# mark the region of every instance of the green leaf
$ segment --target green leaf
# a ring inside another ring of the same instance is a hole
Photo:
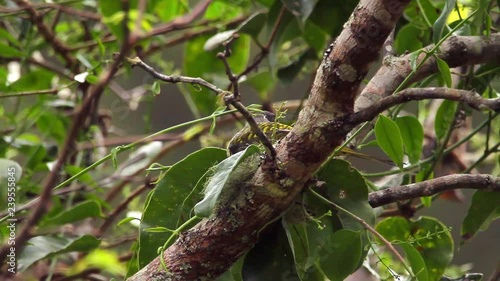
[[[68,238],[48,236],[37,236],[30,239],[20,256],[18,262],[18,270],[23,271],[25,270],[34,263],[40,260],[45,259],[69,252],[87,252],[98,247],[101,241],[90,235],[85,235],[75,238]]]
[[[392,243],[398,243],[405,242],[409,240],[411,235],[410,228],[410,223],[407,219],[400,217],[391,217],[383,220],[379,222],[376,226],[376,230],[385,238]]]
[[[372,208],[368,203],[368,187],[365,180],[361,175],[358,170],[352,167],[350,163],[346,161],[338,159],[334,159],[325,165],[318,174],[318,178],[326,183],[328,195],[333,202],[346,209],[365,220],[368,224],[373,225],[375,221],[375,216]],[[341,221],[344,229],[357,230],[365,229],[360,224],[351,217],[339,211],[338,215]]]
[[[266,100],[270,100],[270,95],[273,89],[276,85],[276,80],[269,71],[265,71],[249,76],[249,77],[245,82],[244,80],[244,84],[248,84],[252,86],[257,92],[259,96],[260,99],[264,101]]]
[[[410,23],[403,26],[397,33],[396,37],[394,41],[394,46],[398,54],[403,54],[408,51],[409,52],[417,51],[423,47],[422,41],[418,39],[421,36],[422,32],[419,28],[414,25]]]
[[[151,1],[147,1],[147,7],[149,8],[146,10],[157,15],[158,15],[162,22],[168,22],[173,19],[185,13],[189,7],[189,6],[186,0],[168,1],[157,0],[153,1],[149,0]]]
[[[146,229],[159,226],[174,229],[189,218],[192,209],[196,202],[200,200],[201,186],[198,186],[199,179],[203,177],[212,166],[226,158],[226,150],[217,148],[205,148],[188,155],[187,157],[173,165],[159,182],[157,186],[149,195],[146,203],[141,222],[139,242],[140,247],[138,255],[139,267],[142,268],[157,256],[156,248],[163,246],[170,235],[169,233],[149,233],[145,232]]]
[[[36,123],[38,128],[41,133],[49,136],[55,139],[57,143],[62,144],[66,138],[67,132],[66,128],[63,122],[63,117],[59,115],[53,114],[55,113],[48,111],[44,111],[39,117]]]
[[[457,102],[448,100],[444,100],[438,109],[435,119],[435,131],[437,139],[440,140],[444,138],[452,125],[457,107]]]
[[[392,217],[381,221],[377,224],[376,230],[388,240],[392,243],[406,244],[418,251],[425,264],[427,271],[427,280],[438,280],[443,275],[444,271],[453,258],[453,240],[449,231],[446,226],[434,218],[428,217],[421,217],[415,221],[409,221],[400,217]],[[415,272],[413,273],[422,278],[425,278],[422,273],[423,267],[411,248],[406,254],[410,260],[410,264]]]
[[[236,17],[242,13],[242,2],[239,2],[239,5],[235,5],[235,3],[231,1],[224,1],[218,0],[212,2],[208,7],[204,15],[205,19],[212,20],[223,19],[227,20]]]
[[[223,204],[224,198],[229,198],[233,190],[227,190],[226,187],[234,187],[234,180],[240,180],[244,181],[248,175],[253,176],[252,168],[242,164],[247,158],[260,152],[260,150],[256,145],[251,145],[243,151],[232,155],[218,164],[213,175],[205,188],[203,200],[194,206],[194,211],[197,216],[204,217],[208,217],[217,205]],[[241,164],[244,170],[242,171],[236,170]],[[256,163],[250,163],[251,166]],[[248,174],[242,174],[244,173],[250,173]]]
[[[125,18],[125,14],[123,10],[122,2],[118,1],[98,1],[99,9],[103,16],[103,22],[108,26],[111,31],[118,39],[123,40],[124,38],[124,29],[123,22]],[[137,11],[137,0],[132,0],[128,3],[131,10],[128,12]],[[129,16],[129,29],[131,23],[135,24],[136,21],[132,22]]]
[[[8,58],[21,57],[23,56],[23,52],[15,48],[5,44],[1,43],[0,44],[0,57]]]
[[[6,29],[2,28],[4,29],[0,29],[0,38],[5,39],[7,39],[8,42],[17,47],[21,47],[21,45],[19,41],[9,32]],[[0,53],[3,57],[3,53],[0,52]]]
[[[416,277],[416,280],[421,281],[427,281],[428,279],[428,274],[426,266],[424,261],[422,257],[418,251],[411,245],[407,244],[401,244],[401,246],[404,250],[410,266],[413,273]]]
[[[309,46],[314,49],[315,53],[318,54],[323,54],[326,43],[327,45],[326,39],[328,38],[328,34],[323,31],[319,26],[310,21],[307,21],[305,25],[304,31],[302,36],[308,45]],[[317,59],[315,56],[314,58],[310,58],[313,59]]]
[[[433,28],[433,42],[438,44],[439,40],[443,37],[443,32],[445,28],[448,17],[453,10],[455,6],[456,0],[446,0],[442,11],[438,18],[435,22]]]
[[[337,159],[333,159],[329,163],[325,164],[317,175],[319,179],[325,183],[328,196],[334,203],[347,210],[363,220],[370,225],[375,224],[375,216],[373,208],[368,203],[368,187],[365,180],[358,171],[351,166],[349,162]],[[333,223],[332,227],[337,229],[340,225],[344,230],[361,231],[365,228],[357,221],[349,215],[339,210],[333,217],[327,220],[326,226],[329,227],[330,223]],[[361,249],[362,249],[357,267],[361,266],[361,264],[368,252],[368,240],[365,232],[362,232],[361,239]],[[311,237],[323,237],[320,239],[327,240],[332,239],[328,236],[333,230],[329,232],[314,230],[309,229],[308,233],[311,233]],[[311,248],[312,253],[323,247],[313,240]],[[309,205],[317,205],[321,203],[308,201]],[[319,259],[328,254],[319,254]],[[331,210],[331,205],[327,207]],[[313,261],[317,258],[312,257]],[[326,221],[322,220],[323,224]]]
[[[305,222],[297,223],[287,222],[286,217],[281,220],[287,237],[294,259],[296,271],[302,281],[306,272],[309,266],[312,266],[306,262],[308,262],[309,252],[309,247],[307,239],[307,230]]]
[[[450,69],[446,62],[440,59],[439,57],[435,56],[438,68],[441,75],[445,83],[448,88],[451,88],[452,84],[452,80],[451,73]]]
[[[100,204],[95,201],[89,200],[90,201],[85,201],[78,204],[60,213],[56,216],[48,219],[44,221],[42,225],[61,225],[78,221],[86,218],[95,217],[104,218],[102,213]]]
[[[121,220],[117,223],[117,226],[121,226],[127,223],[131,222],[135,220],[139,220],[137,218],[131,217],[127,217]]]
[[[461,230],[461,234],[462,238],[466,241],[472,238],[479,231],[487,229],[492,221],[500,217],[500,192],[489,192],[478,190],[474,194],[467,215],[464,220],[462,226]]]
[[[277,73],[278,77],[282,83],[287,84],[293,82],[304,66],[309,59],[316,59],[316,54],[314,49],[310,48],[303,52],[302,52],[298,59],[294,61],[291,61],[291,63],[285,67],[279,69]]]
[[[380,115],[375,125],[375,135],[378,143],[380,147],[391,159],[398,167],[402,168],[404,155],[403,150],[403,142],[401,134],[399,129],[395,122],[390,119],[386,116]]]
[[[362,239],[361,232],[357,232],[349,230],[339,230],[331,235],[324,245],[323,248],[324,255],[320,262],[321,269],[331,281],[343,281],[347,276],[356,271],[360,263],[365,258],[362,254]]]
[[[9,87],[11,91],[26,91],[45,90],[51,88],[51,84],[52,78],[54,74],[45,70],[34,70],[22,75],[19,79],[12,83]]]
[[[155,95],[159,95],[161,91],[161,87],[159,82],[158,81],[154,81],[151,88],[154,94]]]
[[[88,75],[87,75],[85,80],[90,84],[96,84],[98,82],[99,78],[95,75],[90,74]]]
[[[404,12],[404,17],[410,22],[414,25],[423,30],[428,28],[432,26],[437,19],[438,15],[436,9],[433,5],[430,0],[419,0],[417,1],[411,1],[407,7]]]
[[[432,197],[430,196],[423,196],[425,197],[420,197],[420,200],[422,204],[426,207],[430,207],[432,203]]]
[[[404,146],[406,152],[409,157],[410,163],[414,164],[419,162],[422,153],[424,134],[423,128],[419,121],[415,117],[409,116],[405,116],[401,117],[398,117],[395,121],[400,131]]]

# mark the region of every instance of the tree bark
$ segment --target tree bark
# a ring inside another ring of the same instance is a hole
[[[273,172],[261,167],[249,182],[237,187],[240,192],[230,208],[223,208],[191,229],[180,235],[176,242],[165,251],[163,257],[169,272],[163,270],[158,257],[128,280],[212,280],[227,270],[236,260],[253,246],[258,239],[259,232],[282,215],[322,163],[343,140],[353,126],[331,121],[335,118],[352,113],[357,91],[370,66],[376,59],[384,41],[396,24],[409,0],[362,0],[355,9],[344,29],[331,47],[331,52],[326,56],[319,67],[307,104],[301,112],[292,132],[279,143],[277,150],[280,170]]]

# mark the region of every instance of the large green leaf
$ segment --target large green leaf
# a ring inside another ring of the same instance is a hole
[[[415,117],[409,116],[404,116],[402,117],[398,117],[395,121],[400,131],[406,153],[409,159],[412,164],[418,163],[420,159],[422,152],[424,136],[423,128],[419,121]]]
[[[303,280],[306,272],[308,268],[312,264],[308,264],[308,259],[310,255],[310,251],[307,236],[308,238],[307,231],[306,222],[295,222],[287,220],[287,216],[289,215],[290,211],[289,211],[286,216],[282,219],[282,223],[291,249],[293,254],[297,275]],[[302,210],[301,207],[296,206],[300,210]]]
[[[356,232],[348,230],[340,230],[331,235],[324,245],[323,251],[327,254],[320,259],[321,268],[330,281],[341,281],[343,280],[357,269],[364,258],[362,244],[362,236],[360,231]]]
[[[45,70],[35,70],[22,75],[19,79],[12,83],[8,88],[12,91],[26,91],[45,90],[51,88],[51,82],[54,75],[50,72]]]
[[[334,159],[322,167],[317,177],[326,184],[328,194],[333,202],[346,209],[364,220],[372,226],[375,222],[375,216],[372,208],[368,203],[368,188],[364,178],[361,175],[358,170],[352,167],[350,163],[346,161],[338,159]],[[362,230],[363,228],[360,224],[349,215],[339,212],[338,215],[342,223],[343,229],[356,230]]]
[[[54,217],[49,218],[43,222],[43,225],[61,225],[78,221],[86,218],[93,217],[103,217],[100,204],[95,201],[85,201],[78,204],[58,214]]]
[[[402,244],[401,246],[404,250],[407,258],[411,267],[413,273],[416,277],[418,281],[427,281],[428,279],[428,273],[427,268],[425,264],[425,262],[420,254],[412,245],[406,244]]]
[[[446,86],[449,88],[451,88],[452,84],[452,80],[451,73],[450,69],[447,63],[443,60],[436,56],[435,57],[437,63],[438,69],[444,81]]]
[[[500,192],[488,192],[479,190],[474,193],[467,215],[464,220],[462,225],[461,232],[463,239],[467,240],[471,238],[479,231],[487,229],[490,223],[494,220],[500,218]]]
[[[198,190],[192,190],[196,187],[199,180],[212,166],[223,160],[226,156],[226,150],[215,148],[205,148],[191,154],[171,167],[148,197],[141,222],[139,243],[140,247],[138,257],[140,269],[147,264],[157,256],[157,248],[164,245],[171,233],[155,233],[145,231],[149,228],[158,227],[165,227],[171,229],[177,228],[179,224],[187,220],[194,205],[200,199],[201,185]]]
[[[336,204],[362,219],[370,225],[374,225],[375,221],[375,215],[373,209],[368,203],[368,188],[365,180],[357,170],[352,167],[350,163],[343,160],[334,159],[323,166],[318,174],[318,178],[325,183],[327,190],[328,197]],[[344,230],[363,231],[364,227],[355,219],[350,215],[339,210],[334,217],[329,221],[333,223],[332,227],[334,227],[336,217]],[[369,242],[364,231],[360,239],[361,239],[361,256],[358,261],[357,267],[361,266],[361,264],[368,252],[367,246]],[[324,239],[330,239],[329,237]]]
[[[19,257],[18,262],[18,271],[24,271],[35,262],[44,259],[65,253],[78,251],[79,252],[87,252],[99,246],[100,241],[91,235],[85,235],[75,238],[68,238],[49,236],[38,236],[31,238]]]
[[[198,203],[194,206],[194,211],[197,216],[203,217],[207,217],[211,215],[213,210],[220,204],[224,204],[224,199],[231,197],[233,190],[228,190],[228,188],[235,188],[235,181],[244,181],[248,176],[252,176],[258,166],[256,163],[255,159],[250,159],[249,164],[245,160],[254,155],[259,153],[260,149],[256,145],[251,145],[241,152],[235,154],[224,160],[218,164],[213,175],[205,187],[203,200]]]
[[[375,125],[375,135],[378,143],[380,147],[391,159],[391,160],[401,168],[403,167],[403,160],[404,156],[403,149],[403,142],[401,134],[399,129],[395,122],[390,119],[386,116],[380,115]]]
[[[406,244],[407,246],[403,247],[410,262],[414,274],[418,276],[419,280],[429,280],[433,281],[438,280],[443,275],[444,271],[453,258],[453,240],[449,231],[446,226],[434,218],[428,217],[422,217],[415,221],[409,221],[400,217],[392,217],[379,222],[376,227],[376,230],[392,243],[401,244]],[[425,264],[424,267],[414,250],[418,252]],[[423,272],[427,269],[427,279]],[[415,249],[407,248],[411,247]]]
[[[420,49],[424,46],[419,38],[422,34],[422,30],[410,23],[400,28],[395,37],[394,46],[398,54],[403,54],[406,52],[412,52]]]

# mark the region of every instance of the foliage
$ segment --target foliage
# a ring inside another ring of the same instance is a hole
[[[244,152],[228,157],[224,144],[231,133],[221,125],[234,122],[221,97],[198,85],[176,84],[194,120],[162,130],[144,130],[147,136],[122,135],[109,123],[139,108],[143,109],[144,128],[152,128],[150,107],[159,95],[165,95],[167,87],[146,74],[138,87],[130,90],[130,79],[141,74],[126,61],[120,64],[112,82],[105,78],[114,64],[113,54],[120,51],[131,32],[139,37],[133,52],[146,62],[153,63],[160,74],[200,77],[222,89],[236,89],[228,78],[227,69],[217,54],[230,48],[227,62],[243,91],[243,100],[258,100],[259,105],[247,106],[250,113],[272,108],[276,89],[310,76],[323,58],[325,46],[340,34],[357,1],[214,0],[203,14],[185,23],[177,20],[196,10],[194,1],[181,0],[121,1],[69,0],[57,4],[33,2],[23,9],[17,1],[8,0],[0,12],[0,61],[7,68],[0,68],[0,166],[1,201],[0,242],[10,246],[38,207],[41,213],[31,226],[33,237],[17,242],[16,265],[24,281],[38,278],[34,264],[48,264],[44,276],[77,278],[84,270],[93,270],[109,278],[131,277],[166,249],[180,233],[204,217],[215,216],[222,206],[230,206],[234,191],[225,189],[229,183],[248,181],[259,168],[264,155],[259,146],[251,146]],[[497,112],[474,113],[464,104],[447,100],[437,106],[424,100],[395,106],[377,118],[373,130],[366,131],[356,147],[374,146],[397,166],[372,174],[362,172],[346,161],[330,157],[316,173],[314,187],[306,187],[286,214],[266,230],[261,240],[217,280],[342,280],[363,266],[383,278],[395,280],[402,276],[421,281],[440,280],[451,265],[456,246],[448,226],[437,217],[413,217],[414,213],[429,206],[439,195],[417,201],[398,202],[396,214],[382,220],[380,214],[391,215],[387,206],[371,208],[369,194],[387,187],[424,182],[440,174],[459,144],[468,143],[469,155],[475,160],[445,174],[467,173],[478,166],[483,174],[500,176],[500,119]],[[432,86],[475,90],[485,98],[498,98],[499,61],[451,69],[446,61],[439,58],[438,46],[454,34],[475,36],[491,34],[499,11],[498,1],[411,0],[395,30],[394,43],[395,55],[410,54],[413,71],[398,88]],[[461,229],[462,244],[492,226],[492,222],[499,218],[500,202],[499,192],[477,190],[474,194]],[[104,80],[105,94],[94,97],[93,107],[72,132],[89,92],[101,86]],[[409,80],[426,60],[436,59],[437,73],[417,82]],[[178,147],[198,138],[203,146],[178,161],[166,154],[187,155]],[[62,168],[55,173],[60,181],[46,189],[50,176],[58,166],[58,157],[67,153]],[[405,256],[404,260],[393,259],[385,241],[400,247]],[[293,112],[301,108],[298,102],[289,101],[279,113]],[[162,148],[151,146],[139,146],[154,140],[163,142]],[[434,152],[425,140],[434,134]],[[384,176],[391,176],[388,186],[378,179]],[[111,96],[120,102],[98,102]],[[474,127],[459,126],[472,119]],[[122,153],[136,148],[126,160]],[[295,122],[289,113],[283,122]],[[222,46],[237,35],[229,46]],[[170,132],[185,127],[182,133]],[[435,48],[421,49],[435,43]]]

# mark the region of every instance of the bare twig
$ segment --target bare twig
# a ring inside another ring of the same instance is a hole
[[[226,74],[231,83],[233,90],[233,95],[225,95],[224,97],[226,104],[231,105],[239,111],[243,116],[249,125],[252,131],[258,138],[263,145],[266,150],[270,166],[265,165],[265,167],[271,169],[276,170],[276,151],[273,146],[271,142],[267,137],[262,131],[253,117],[244,106],[240,103],[241,97],[239,91],[238,80],[239,78],[233,73],[227,60],[227,58],[231,55],[230,44],[239,37],[234,36],[224,43],[225,51],[217,54],[217,57],[222,60],[225,68]]]
[[[403,186],[393,187],[378,191],[369,194],[369,202],[372,207],[377,207],[399,201],[412,199],[426,196],[430,196],[447,190],[458,189],[475,189],[487,191],[500,191],[500,178],[485,174],[476,175],[462,174],[454,174],[418,183]]]
[[[121,212],[126,209],[129,203],[134,199],[140,195],[147,190],[152,188],[152,187],[151,183],[146,183],[140,187],[135,189],[135,191],[131,194],[122,202],[117,206],[115,207],[111,213],[107,215],[105,221],[104,221],[99,229],[96,229],[95,236],[98,237],[102,236],[102,235],[109,227]]]
[[[168,75],[162,74],[158,72],[152,67],[142,61],[138,56],[132,59],[128,58],[125,59],[133,66],[138,66],[146,71],[155,78],[165,82],[172,83],[185,83],[197,85],[204,87],[210,90],[219,95],[223,95],[229,93],[229,92],[223,90],[201,78],[196,78],[184,76],[172,75]]]
[[[283,5],[277,18],[274,25],[270,36],[268,41],[266,45],[261,47],[261,51],[256,57],[251,65],[247,66],[247,68],[240,73],[241,74],[236,75],[236,81],[238,81],[242,76],[246,75],[258,67],[265,57],[268,55],[270,47],[276,36],[278,28],[283,18],[284,13],[285,9],[284,5]]]

